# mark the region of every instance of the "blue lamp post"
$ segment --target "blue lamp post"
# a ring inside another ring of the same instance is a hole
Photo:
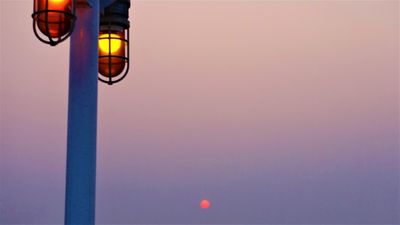
[[[66,186],[65,209],[65,224],[72,225],[79,224],[90,225],[95,223],[95,197],[96,175],[97,103],[98,85],[97,87],[98,47],[97,41],[99,30],[99,2],[95,0],[90,2],[78,4],[76,12],[77,16],[77,20],[75,26],[75,30],[71,36],[70,45],[70,53],[68,111],[67,150]]]
[[[114,77],[122,73],[117,67],[123,66],[126,70],[122,78],[118,78],[117,81],[121,80],[126,74],[129,67],[129,55],[126,56],[129,40],[122,37],[115,38],[112,34],[116,31],[125,34],[129,27],[128,16],[128,10],[130,6],[130,0],[34,0],[33,26],[35,35],[43,42],[54,46],[70,37],[70,55],[69,78],[67,149],[66,187],[65,210],[65,225],[90,225],[95,224],[95,198],[96,176],[96,145],[97,123],[97,102],[99,71],[101,76],[106,77],[109,84],[115,83]],[[124,51],[120,50],[119,55],[115,55],[112,50],[115,46],[115,40],[120,41]],[[108,43],[108,52],[102,53],[101,41]],[[99,32],[109,34],[99,40]],[[105,72],[100,70],[102,65],[106,67]],[[108,59],[103,63],[102,58]],[[109,24],[104,27],[104,23]]]

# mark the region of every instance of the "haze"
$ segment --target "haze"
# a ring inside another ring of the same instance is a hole
[[[132,68],[124,82],[111,86],[99,83],[97,201],[96,218],[98,224],[334,224],[399,224],[399,1],[134,1],[131,11]],[[34,37],[31,24],[32,0],[2,0],[0,18],[1,57],[0,62],[1,81],[0,192],[0,224],[62,224],[64,211],[68,62],[68,41],[54,48],[41,43]],[[199,208],[199,201],[208,198],[213,204],[207,211]]]

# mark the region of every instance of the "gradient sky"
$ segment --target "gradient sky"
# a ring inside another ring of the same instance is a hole
[[[124,81],[112,87],[99,83],[97,206],[97,224],[175,224],[229,224],[233,223],[284,224],[290,223],[305,224],[399,224],[399,1],[377,1],[136,1],[131,9],[133,67]],[[68,69],[68,41],[54,48],[41,44],[33,35],[31,20],[32,0],[0,0],[0,124],[0,224],[63,224],[65,172]],[[213,204],[209,210],[199,209],[201,198],[209,198]]]

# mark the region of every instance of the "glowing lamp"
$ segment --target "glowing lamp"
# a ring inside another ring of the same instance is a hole
[[[130,6],[130,0],[117,0],[109,6],[105,8],[100,17],[99,45],[99,80],[111,85],[122,80],[127,75],[129,68],[129,29],[130,25],[128,19],[129,15],[128,11]]]
[[[36,36],[39,40],[47,44],[54,46],[63,41],[70,36],[73,30],[76,18],[75,13],[75,0],[34,0],[34,11],[32,15],[33,21],[33,29]]]

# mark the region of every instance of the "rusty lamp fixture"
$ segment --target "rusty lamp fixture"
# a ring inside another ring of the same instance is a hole
[[[43,42],[52,46],[55,46],[69,37],[73,31],[76,18],[75,13],[76,4],[76,0],[34,0],[34,11],[32,15],[33,21],[33,29],[36,36],[39,40]]]
[[[129,68],[129,30],[130,24],[128,19],[129,17],[130,0],[117,0],[109,6],[105,8],[100,17],[99,46],[99,75],[98,79],[103,82],[111,85],[124,79],[128,72]]]

